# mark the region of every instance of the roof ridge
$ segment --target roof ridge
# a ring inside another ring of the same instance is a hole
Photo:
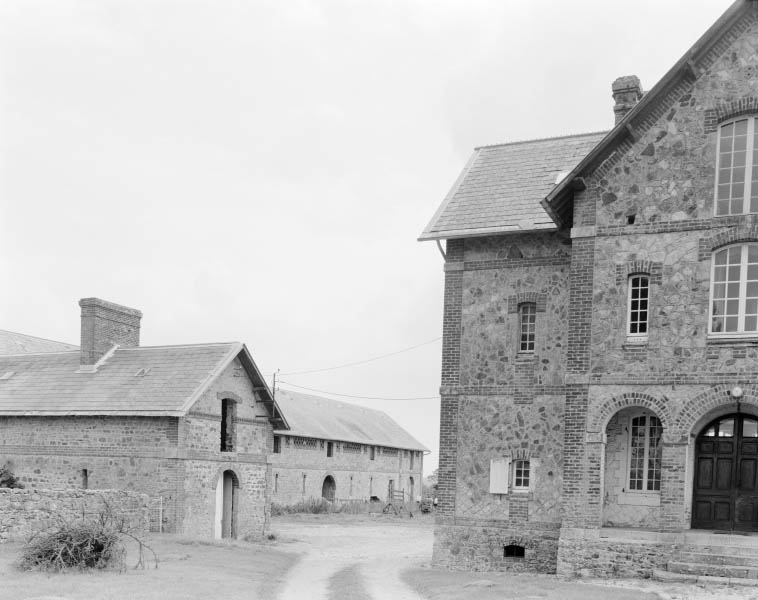
[[[0,329],[0,332],[8,333],[25,337],[39,340],[44,341],[71,346],[79,347],[74,344],[70,344],[66,342],[62,342],[58,340],[54,340],[49,338],[45,338],[38,336],[36,336],[10,330]]]
[[[77,348],[76,349],[70,350],[49,351],[45,352],[32,352],[10,353],[0,353],[0,359],[8,357],[28,357],[44,355],[71,354],[79,354],[81,349]]]
[[[198,347],[205,347],[228,346],[242,343],[234,340],[229,342],[214,342],[206,343],[184,344],[178,344],[170,345],[172,344],[149,346],[141,346],[119,347],[119,352],[124,351],[131,351],[143,349],[185,348]]]
[[[599,130],[601,131],[596,131],[563,135],[559,136],[539,138],[535,138],[505,142],[479,146],[475,147],[474,150],[477,150],[505,146],[510,146],[530,143],[560,140],[574,138],[587,137],[595,135],[607,135],[610,130]]]

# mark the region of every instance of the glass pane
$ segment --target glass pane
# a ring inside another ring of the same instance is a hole
[[[754,263],[758,263],[758,244],[749,244],[748,247],[748,262]]]
[[[750,437],[754,438],[758,437],[758,421],[751,419],[746,418],[743,422],[742,435],[744,437]]]
[[[719,421],[718,426],[719,431],[718,434],[719,437],[734,437],[734,418],[729,418]]]
[[[702,435],[705,437],[715,437],[716,433],[715,428],[715,426],[710,426]]]
[[[753,332],[758,331],[758,318],[755,316],[746,316],[745,321],[745,327],[744,332]]]
[[[737,332],[738,321],[737,317],[728,317],[725,319],[724,330],[726,332]]]

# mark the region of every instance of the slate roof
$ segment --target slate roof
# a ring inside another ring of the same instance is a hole
[[[0,330],[0,355],[7,354],[57,352],[75,350],[79,350],[78,346],[23,334],[8,331],[4,330]]]
[[[98,364],[97,372],[79,372],[80,354],[79,350],[55,353],[0,355],[0,415],[119,415],[142,416],[182,416],[235,357],[239,357],[255,384],[263,389],[262,397],[278,427],[287,428],[286,421],[277,417],[276,407],[245,346],[238,342],[227,343],[125,348],[118,348]],[[149,369],[146,374],[138,375],[141,369]]]
[[[289,431],[275,431],[275,433],[311,438],[315,438],[429,452],[427,448],[421,444],[384,412],[322,397],[307,395],[287,390],[277,389],[275,399],[290,426]]]
[[[606,131],[518,142],[477,148],[460,176],[418,240],[444,239],[509,232],[555,229],[556,225],[540,203],[560,180],[560,175],[565,176],[605,137]]]

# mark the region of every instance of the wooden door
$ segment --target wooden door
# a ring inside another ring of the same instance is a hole
[[[758,420],[748,416],[736,414],[720,418],[706,426],[696,440],[695,475],[693,501],[692,527],[709,529],[758,531]]]

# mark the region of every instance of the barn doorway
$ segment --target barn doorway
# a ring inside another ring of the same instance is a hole
[[[324,479],[322,486],[322,498],[323,498],[331,502],[335,501],[336,493],[336,484],[334,478],[330,475]]]
[[[720,417],[705,426],[696,439],[696,445],[692,521],[692,528],[725,530],[758,531],[758,419],[744,414],[734,414]]]
[[[413,477],[409,477],[409,499],[410,501],[414,501],[415,497],[414,492],[414,479]]]
[[[220,476],[217,484],[216,495],[215,538],[237,538],[237,522],[239,487],[239,482],[235,473],[231,470],[227,470]]]

